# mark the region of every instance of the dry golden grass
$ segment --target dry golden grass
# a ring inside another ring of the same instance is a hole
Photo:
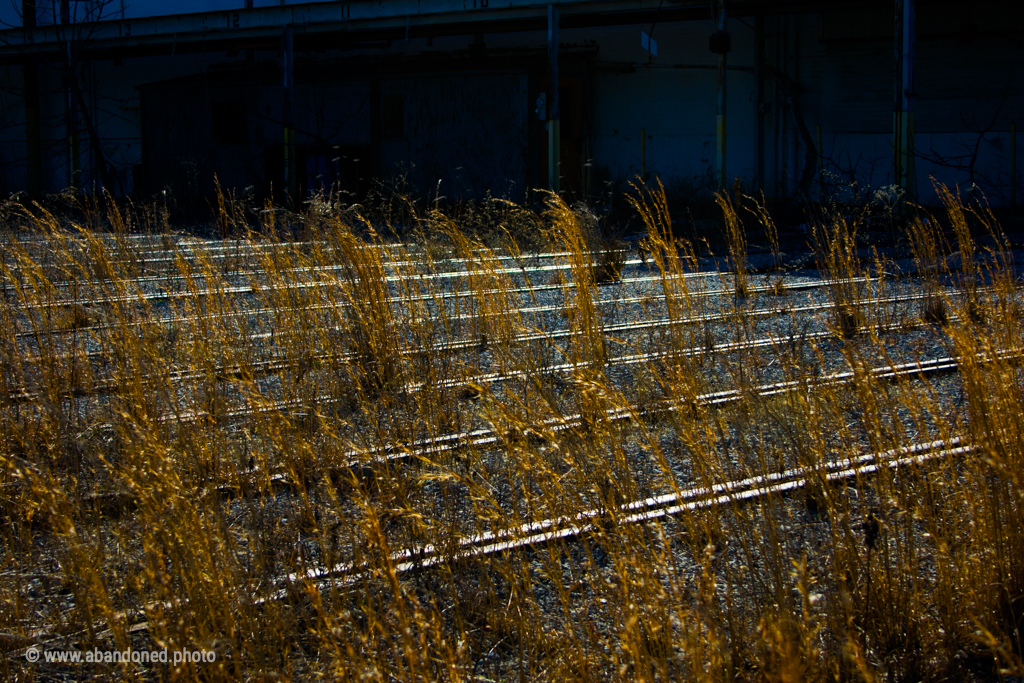
[[[189,680],[985,680],[1024,673],[1024,390],[1020,288],[1005,241],[990,215],[971,211],[940,187],[960,259],[951,259],[937,220],[911,222],[909,236],[922,275],[924,331],[909,317],[902,332],[871,303],[889,284],[865,281],[854,223],[816,225],[813,244],[831,307],[761,345],[745,263],[745,230],[730,201],[720,198],[729,232],[732,297],[715,298],[692,270],[693,246],[673,236],[663,188],[640,186],[629,197],[644,223],[656,280],[644,302],[618,310],[616,323],[663,319],[659,332],[609,334],[593,238],[579,213],[552,194],[542,215],[510,207],[493,220],[540,226],[568,264],[558,285],[567,337],[554,337],[520,294],[511,224],[488,225],[506,249],[490,248],[436,209],[415,215],[427,248],[386,244],[371,221],[322,200],[301,215],[303,242],[282,241],[284,213],[268,207],[257,231],[229,196],[218,203],[218,229],[237,238],[220,255],[165,237],[153,240],[165,259],[131,236],[143,226],[169,232],[159,213],[88,206],[88,225],[70,225],[40,207],[17,209],[2,247],[3,297],[0,307],[0,643],[6,680],[76,679]],[[68,665],[26,662],[27,647],[49,650],[210,649],[216,662],[172,665]],[[759,493],[704,502],[644,523],[630,523],[631,503],[655,495],[684,495],[751,477],[769,477]],[[837,478],[841,460],[942,440],[939,456]],[[469,538],[488,532],[515,543],[542,522],[562,530],[588,510],[586,531],[468,558]],[[927,357],[937,349],[960,360],[956,375],[880,375],[870,369]],[[800,486],[768,490],[772,475],[801,471]],[[762,205],[759,216],[777,253],[778,235]],[[647,359],[625,367],[615,359],[641,352]],[[983,250],[972,237],[980,231],[996,246]],[[828,373],[846,370],[843,383],[825,382]],[[736,388],[729,402],[708,394]],[[819,321],[833,336],[808,334]]]

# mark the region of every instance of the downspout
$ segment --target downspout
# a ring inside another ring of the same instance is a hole
[[[902,156],[900,185],[907,199],[913,201],[916,195],[914,139],[914,74],[916,50],[916,17],[915,0],[900,0],[902,5],[901,38],[902,50],[901,69],[901,87],[899,95],[901,106],[901,117],[902,125],[900,147]]]
[[[559,50],[559,8],[551,3],[548,7],[548,43],[549,65],[549,87],[550,93],[548,123],[548,189],[556,193],[560,191],[560,119],[559,76],[558,54]]]
[[[283,123],[284,182],[289,195],[289,199],[293,202],[297,202],[296,168],[295,159],[293,114],[294,94],[294,71],[293,28],[288,25],[282,28],[282,63],[283,85]]]
[[[755,77],[757,89],[757,111],[756,138],[757,170],[757,188],[763,192],[765,185],[765,124],[766,114],[765,91],[765,16],[759,13],[755,18]]]
[[[42,138],[41,134],[38,65],[32,58],[27,58],[23,66],[23,70],[27,165],[26,189],[30,198],[34,199],[39,197],[42,191],[43,178],[42,167]],[[27,33],[36,28],[36,0],[23,0],[22,5],[23,26]]]
[[[717,98],[716,121],[716,153],[715,158],[716,186],[719,191],[724,191],[726,186],[726,161],[727,123],[726,119],[727,109],[727,47],[720,44],[716,50],[718,54],[717,65]],[[727,18],[726,0],[716,0],[715,4],[717,19],[717,30],[720,38],[726,36]]]

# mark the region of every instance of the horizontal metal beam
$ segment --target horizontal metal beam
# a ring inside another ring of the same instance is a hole
[[[247,40],[278,33],[282,25],[292,25],[297,35],[336,31],[418,27],[434,23],[495,22],[546,16],[546,5],[530,0],[435,0],[425,4],[415,0],[390,0],[386,2],[359,0],[354,2],[323,3],[278,6],[133,19],[102,21],[89,24],[40,26],[33,30],[13,29],[0,33],[0,51],[15,49],[21,51],[45,50],[70,40],[81,41],[98,48],[118,46],[123,47],[164,42],[181,43],[222,39]],[[580,8],[588,12],[656,9],[660,0],[617,0],[598,2],[590,0],[563,0],[562,6]]]
[[[115,19],[82,24],[40,26],[34,29],[17,28],[0,31],[0,58],[50,52],[72,40],[90,51],[117,49],[168,47],[186,49],[194,44],[205,45],[212,51],[225,43],[244,43],[278,37],[282,25],[293,25],[297,41],[322,34],[352,33],[397,30],[404,34],[419,33],[442,27],[472,27],[472,32],[506,32],[510,26],[520,30],[536,22],[539,27],[545,26],[547,5],[536,0],[432,0],[428,3],[417,0],[357,0],[349,2],[312,3],[131,19]],[[708,3],[694,0],[562,0],[559,4],[563,27],[625,24],[649,20],[654,15],[664,20],[705,18]],[[737,16],[779,11],[790,12],[817,11],[834,6],[856,4],[843,0],[836,2],[810,2],[803,0],[749,0],[731,5],[731,13]]]

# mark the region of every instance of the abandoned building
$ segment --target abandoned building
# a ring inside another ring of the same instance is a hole
[[[486,193],[521,201],[529,188],[545,187],[589,197],[621,188],[634,176],[657,176],[671,189],[731,187],[736,181],[774,197],[905,192],[908,197],[931,196],[931,178],[984,196],[996,207],[1019,201],[1016,129],[1024,110],[1024,4],[991,0],[712,0],[566,0],[548,5],[530,0],[177,0],[16,0],[0,8],[1,79],[0,192],[38,195],[72,186],[142,196],[168,191],[201,196],[215,185],[298,196],[323,188],[360,195],[374,179],[397,178],[424,197],[475,198]]]

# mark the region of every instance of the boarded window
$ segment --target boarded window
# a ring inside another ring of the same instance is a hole
[[[383,139],[403,139],[405,136],[404,125],[404,96],[401,94],[384,94],[382,100],[382,125],[381,130]]]
[[[214,101],[211,106],[211,123],[213,142],[221,144],[246,144],[248,140],[248,112],[245,100],[242,98]]]

